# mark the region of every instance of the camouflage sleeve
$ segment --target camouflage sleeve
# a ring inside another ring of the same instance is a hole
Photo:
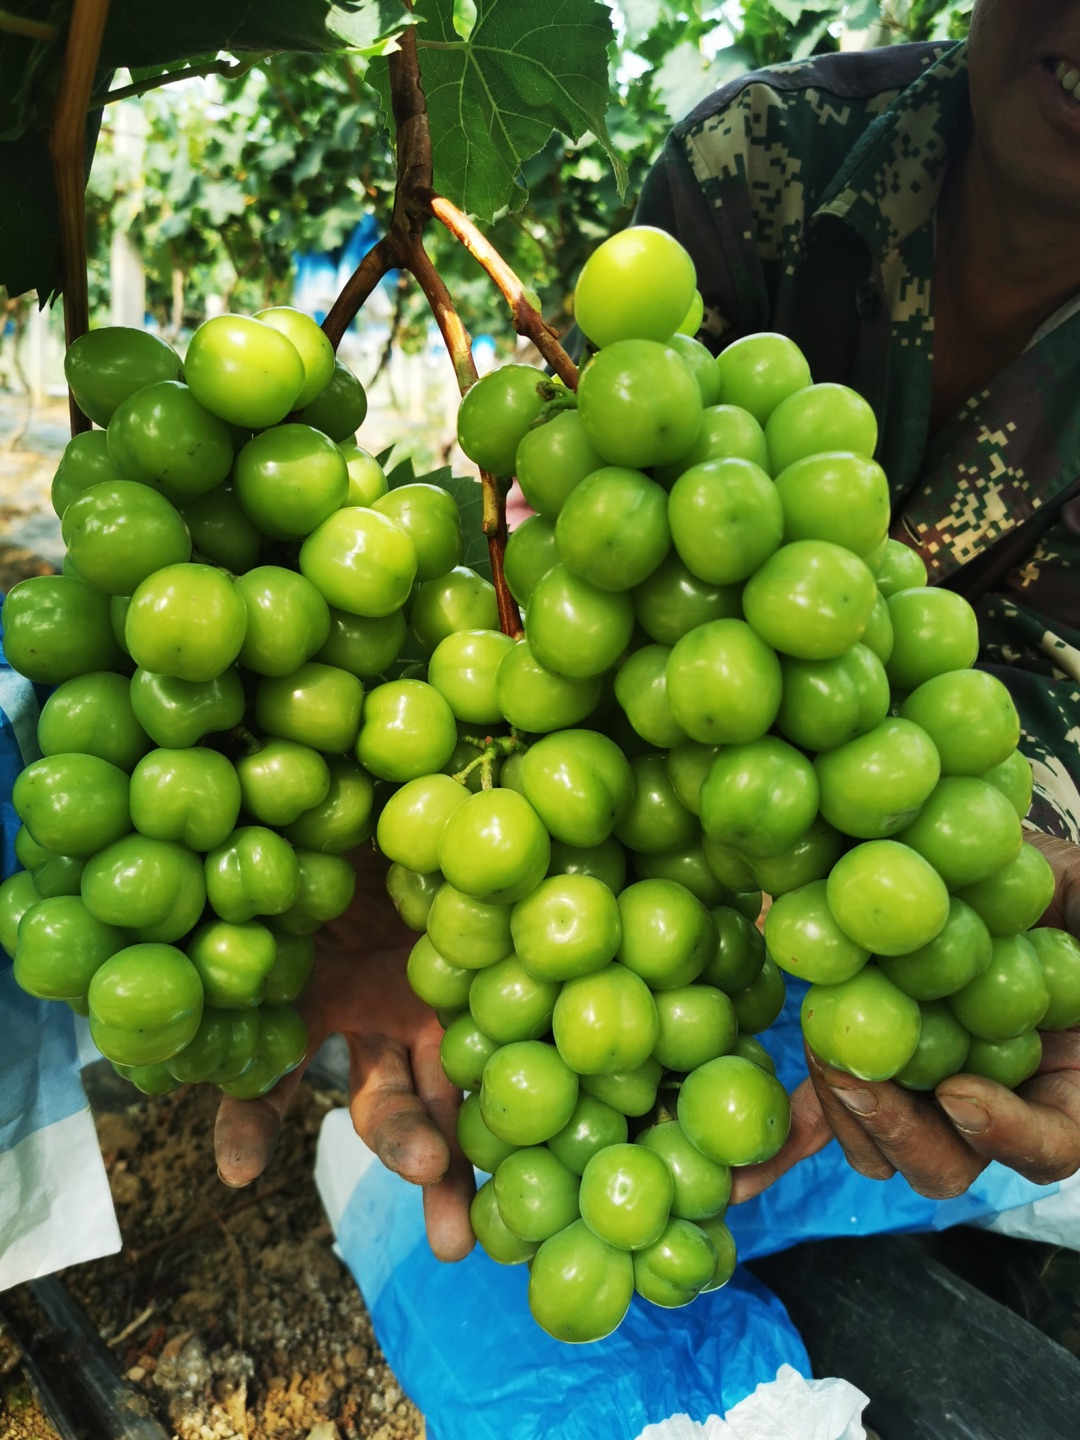
[[[1080,636],[1059,625],[1050,626],[1044,618],[1000,595],[990,595],[977,607],[981,637],[980,665],[994,672],[1010,690],[1021,719],[1020,749],[1033,765],[1034,792],[1028,822],[1040,831],[1080,843]]]

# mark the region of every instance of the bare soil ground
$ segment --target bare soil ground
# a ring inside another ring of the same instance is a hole
[[[68,1269],[61,1276],[116,1356],[120,1368],[145,1396],[152,1411],[175,1440],[418,1440],[424,1433],[422,1418],[402,1393],[375,1340],[368,1314],[352,1277],[332,1251],[332,1235],[312,1180],[315,1143],[323,1115],[344,1096],[304,1085],[267,1173],[247,1191],[229,1191],[216,1178],[209,1149],[216,1095],[206,1087],[192,1087],[161,1098],[144,1098],[126,1085],[94,1095],[96,1121],[124,1242],[120,1255]],[[9,1341],[6,1380],[4,1342],[0,1335],[0,1433],[4,1440],[53,1440],[53,1433],[37,1411]],[[32,1324],[30,1296],[15,1291],[4,1297],[19,1321]]]

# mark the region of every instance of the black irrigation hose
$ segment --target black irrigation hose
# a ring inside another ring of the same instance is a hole
[[[52,1276],[30,1282],[28,1288],[45,1322],[30,1338],[14,1332],[23,1351],[22,1366],[40,1405],[63,1440],[169,1440],[166,1432],[153,1416],[145,1396],[123,1376],[115,1358],[83,1310],[57,1278]]]
[[[34,1351],[27,1346],[5,1316],[5,1328],[15,1337],[21,1352],[19,1366],[39,1407],[52,1426],[60,1440],[85,1440],[85,1436],[70,1415],[66,1404],[39,1364]]]

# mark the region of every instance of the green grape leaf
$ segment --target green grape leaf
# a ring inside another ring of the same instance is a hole
[[[406,484],[413,483],[418,479],[411,456],[407,456],[394,465],[392,469],[386,472],[387,484],[389,489],[394,489]],[[428,483],[439,483],[434,480]]]
[[[468,40],[475,25],[477,17],[476,0],[454,0],[453,25],[456,32],[462,40]]]
[[[708,95],[731,79],[751,68],[752,58],[748,52],[737,46],[724,47],[709,59],[694,41],[684,41],[672,48],[652,75],[652,83],[671,120],[677,121]]]
[[[626,183],[626,167],[606,134],[605,115],[609,97],[607,48],[613,39],[610,12],[596,0],[551,0],[539,18],[535,8],[518,0],[476,0],[477,19],[467,41],[454,28],[455,0],[419,0],[415,8],[421,73],[430,113],[435,187],[464,209],[486,222],[504,208],[518,209],[527,199],[520,175],[522,165],[558,130],[576,140],[591,131],[607,154],[623,194]],[[390,114],[386,67],[379,67],[370,77],[382,95],[385,114]]]
[[[853,30],[859,30],[868,28],[876,21],[880,19],[881,13],[881,7],[880,0],[854,0],[845,6],[843,20],[846,28]]]
[[[450,474],[442,483],[456,499],[461,514],[464,543],[463,564],[491,581],[492,575],[487,539],[482,530],[482,490],[479,482],[470,476],[454,475]]]
[[[423,483],[437,486],[444,489],[451,490],[450,486],[447,482],[453,477],[450,465],[445,465],[420,475],[413,474],[409,483]]]

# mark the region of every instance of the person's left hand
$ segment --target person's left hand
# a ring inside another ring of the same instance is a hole
[[[932,1096],[911,1092],[891,1083],[870,1083],[828,1066],[807,1050],[809,1076],[792,1095],[792,1130],[784,1147],[770,1162],[736,1171],[733,1203],[751,1199],[804,1157],[814,1154],[835,1136],[855,1171],[883,1181],[899,1171],[918,1193],[940,1199],[962,1194],[993,1159],[1039,1184],[1060,1180],[1080,1169],[1080,1030],[1043,1033],[1043,1056],[1038,1072],[1014,1092],[982,1077],[960,1074],[943,1081]],[[1080,846],[1029,831],[1024,837],[1043,851],[1058,878],[1054,898],[1040,922],[1080,934]]]
[[[468,1213],[474,1174],[456,1144],[456,1118],[461,1096],[443,1073],[440,1058],[441,1027],[433,1011],[413,994],[405,975],[405,960],[417,937],[400,922],[385,892],[383,862],[369,850],[352,856],[358,875],[357,893],[347,912],[317,935],[314,973],[298,1004],[308,1026],[309,1044],[306,1060],[265,1095],[252,1101],[222,1097],[215,1126],[214,1145],[220,1179],[230,1186],[248,1185],[265,1170],[285,1114],[308,1062],[329,1034],[343,1034],[350,1054],[350,1114],[356,1131],[388,1168],[423,1187],[425,1220],[432,1251],[442,1260],[459,1260],[474,1244]]]

